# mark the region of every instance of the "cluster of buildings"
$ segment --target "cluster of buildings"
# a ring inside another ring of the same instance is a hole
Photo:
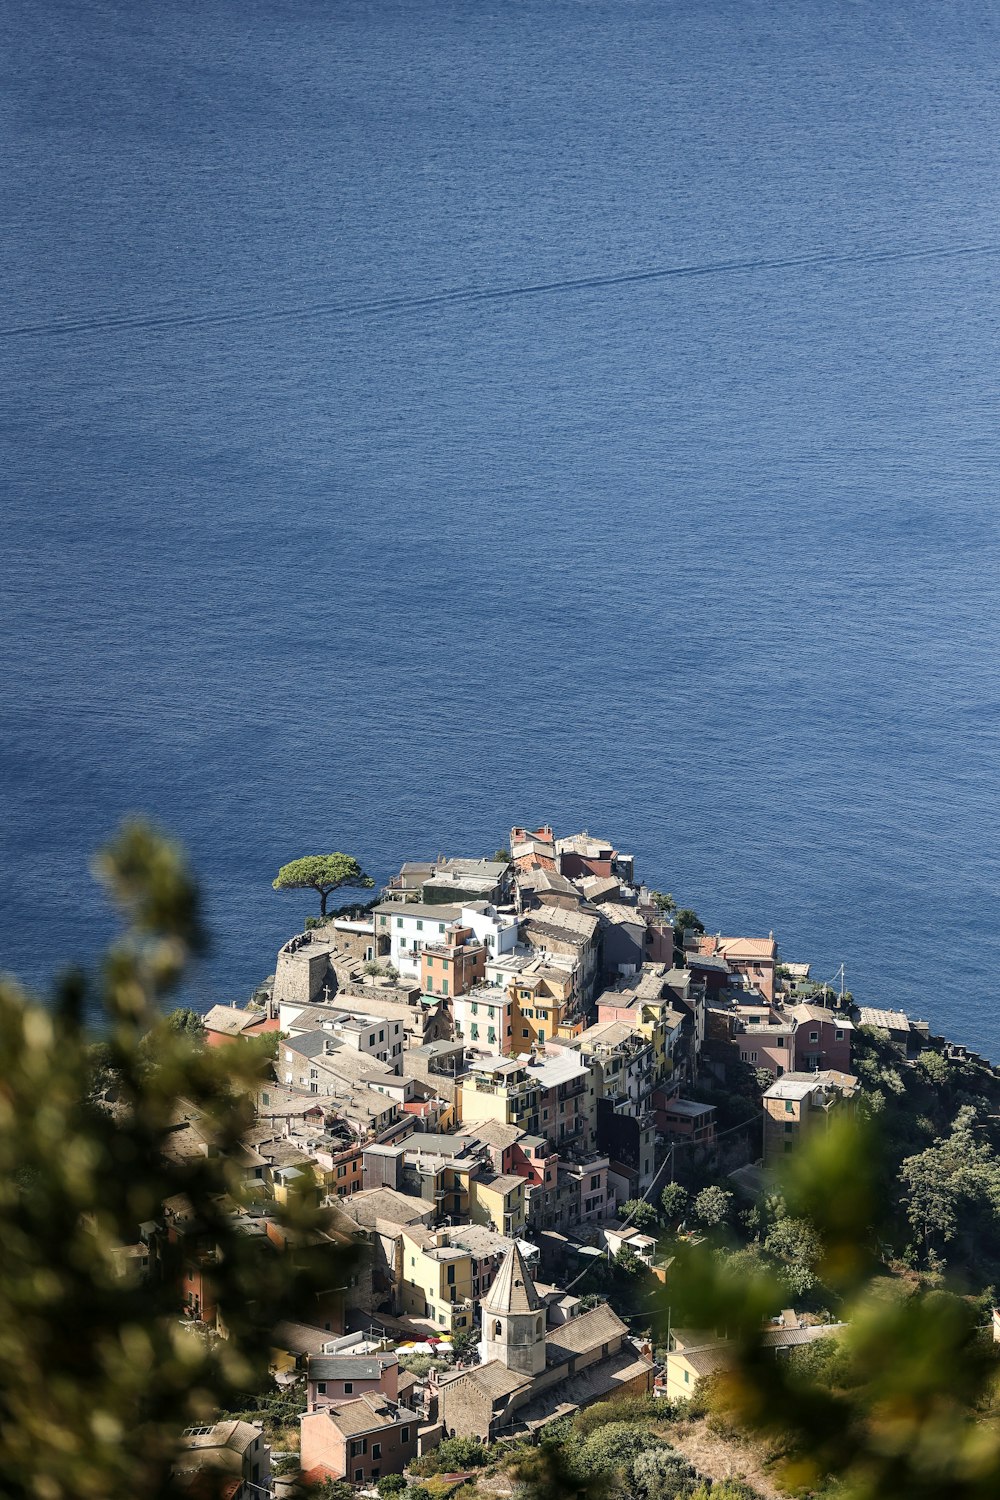
[[[302,1465],[310,1475],[370,1484],[450,1434],[526,1435],[559,1415],[616,1392],[652,1389],[656,1373],[650,1355],[607,1304],[586,1311],[571,1286],[593,1258],[628,1248],[655,1267],[656,1242],[623,1220],[623,1206],[716,1160],[721,1134],[712,1095],[753,1081],[761,1100],[760,1116],[735,1132],[743,1161],[776,1162],[853,1101],[851,1016],[809,981],[808,966],[781,964],[774,935],[741,938],[674,928],[668,901],[637,882],[632,856],[585,832],[559,839],[547,825],[511,829],[509,858],[406,862],[368,910],[295,935],[279,951],[274,975],[250,1007],[216,1006],[204,1019],[207,1045],[221,1047],[270,1031],[277,1033],[274,1081],[261,1086],[240,1166],[252,1199],[245,1230],[281,1248],[273,1207],[294,1190],[332,1207],[331,1242],[364,1242],[369,1250],[350,1286],[331,1293],[310,1324],[286,1325],[272,1359],[276,1380],[307,1380],[308,1409],[302,1419]],[[185,1306],[191,1318],[212,1327],[211,1247],[176,1203],[128,1255],[151,1257],[160,1234],[185,1244]],[[413,1379],[387,1346],[398,1342],[479,1352],[444,1375]],[[200,1150],[197,1119],[179,1119],[174,1150]],[[259,1455],[245,1480],[267,1488]],[[199,1433],[194,1453],[218,1436]]]

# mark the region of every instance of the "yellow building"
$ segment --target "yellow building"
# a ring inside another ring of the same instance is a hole
[[[404,1314],[433,1322],[438,1332],[450,1337],[454,1332],[471,1330],[474,1321],[473,1286],[473,1259],[469,1251],[449,1244],[449,1230],[430,1230],[418,1224],[402,1228],[400,1281],[398,1291],[399,1310]]]
[[[491,1224],[497,1232],[508,1238],[516,1238],[523,1233],[525,1224],[525,1178],[514,1174],[485,1174],[473,1178],[470,1185],[469,1215],[473,1223]]]
[[[532,1133],[537,1133],[540,1089],[526,1065],[517,1061],[499,1057],[482,1059],[463,1080],[457,1093],[461,1124],[472,1124],[486,1120],[493,1120],[503,1124],[513,1124]]]
[[[679,1349],[669,1352],[666,1359],[666,1394],[669,1401],[685,1401],[693,1395],[700,1380],[725,1366],[730,1360],[732,1346],[717,1342],[690,1349]]]
[[[507,1049],[512,1053],[527,1052],[534,1046],[542,1047],[560,1033],[572,995],[572,976],[560,970],[536,963],[510,981],[509,991],[514,1002],[512,1017],[512,1045]]]

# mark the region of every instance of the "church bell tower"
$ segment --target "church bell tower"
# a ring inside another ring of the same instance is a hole
[[[545,1328],[546,1318],[544,1303],[538,1294],[516,1242],[508,1252],[481,1306],[485,1362],[497,1359],[513,1372],[531,1376],[543,1372],[546,1364]]]

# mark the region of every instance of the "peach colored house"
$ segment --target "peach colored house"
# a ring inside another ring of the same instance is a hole
[[[704,957],[724,959],[732,972],[741,973],[770,1002],[775,996],[775,971],[777,963],[777,944],[772,933],[766,938],[726,937],[714,934],[700,934],[698,940],[698,953]]]
[[[355,1485],[371,1485],[384,1475],[401,1473],[417,1454],[419,1418],[414,1411],[390,1401],[386,1396],[368,1394],[335,1406],[308,1411],[300,1417],[301,1437],[301,1465],[304,1476],[311,1482],[322,1482],[325,1478],[344,1479]]]
[[[279,1016],[269,1010],[246,1010],[233,1005],[215,1005],[203,1018],[206,1045],[212,1047],[228,1045],[241,1039],[277,1031],[279,1027]]]
[[[423,993],[449,998],[462,995],[485,980],[487,949],[476,939],[473,928],[450,922],[441,941],[422,948],[420,952],[420,980]]]

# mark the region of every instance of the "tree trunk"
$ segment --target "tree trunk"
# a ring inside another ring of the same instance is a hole
[[[321,917],[325,917],[327,914],[327,901],[329,893],[329,889],[318,888],[321,899]]]

